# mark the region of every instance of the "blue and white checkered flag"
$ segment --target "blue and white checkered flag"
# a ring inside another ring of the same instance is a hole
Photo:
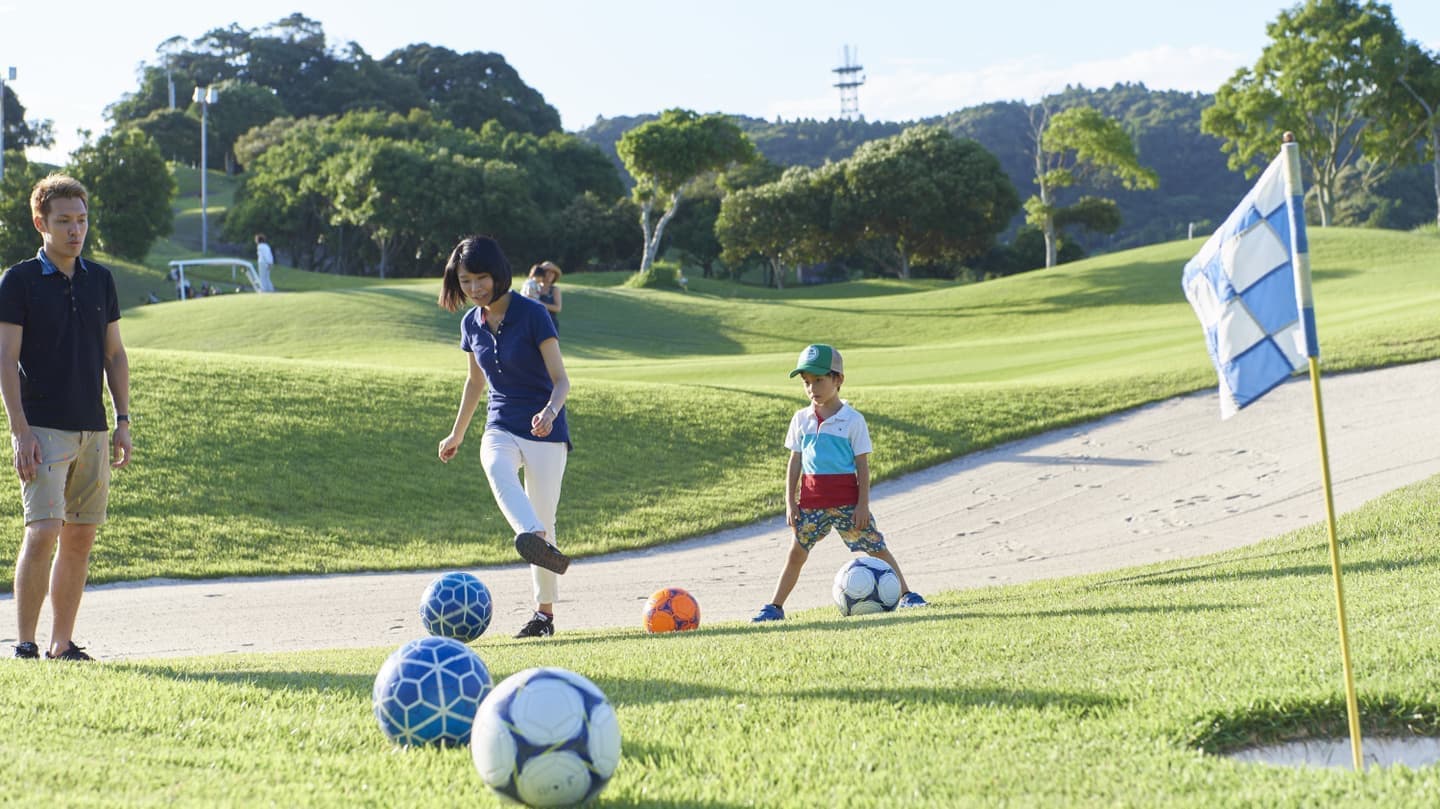
[[[1293,372],[1306,366],[1306,357],[1318,357],[1303,213],[1303,195],[1295,146],[1288,143],[1244,199],[1184,269],[1182,286],[1202,325],[1218,376],[1222,420],[1228,418],[1280,384]]]

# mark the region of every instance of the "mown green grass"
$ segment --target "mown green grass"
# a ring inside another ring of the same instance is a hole
[[[198,253],[201,243],[201,186],[199,170],[182,165],[172,164],[172,171],[176,181],[177,193],[173,206],[175,213],[174,225],[171,240],[194,250]],[[219,243],[221,219],[225,211],[233,205],[235,194],[240,185],[240,177],[228,176],[224,172],[211,170],[207,174],[205,182],[205,205],[209,222],[209,245],[214,246]]]
[[[450,465],[437,462],[434,449],[453,421],[459,376],[312,362],[264,360],[136,350],[132,359],[136,463],[115,475],[108,525],[93,557],[91,581],[415,568],[513,562],[509,530],[496,508],[478,460],[478,430]],[[796,402],[788,395],[688,386],[594,381],[578,389],[569,406],[577,443],[569,464],[559,520],[566,547],[579,555],[646,546],[746,522],[783,507],[778,481],[784,470],[775,448]],[[863,401],[872,411],[872,437],[887,450],[875,460],[880,474],[922,468],[961,451],[1019,436],[1018,415],[1030,424],[1055,426],[1157,395],[1148,389],[1114,390],[1098,386],[922,391],[922,395],[875,389]],[[5,514],[5,529],[20,535],[19,513]],[[1158,393],[1176,390],[1159,381]]]
[[[772,291],[726,285],[729,294],[686,293],[567,283],[561,335],[567,361],[579,376],[617,380],[784,388],[783,366],[808,342],[829,341],[844,349],[852,368],[846,386],[1065,381],[1201,369],[1207,364],[1197,323],[1179,287],[1179,270],[1201,243],[1196,239],[1134,250],[980,284],[935,286],[934,282],[861,282],[795,290],[778,299]],[[261,302],[228,298],[213,302],[238,308],[233,317],[220,310],[140,310],[126,326],[127,340],[134,346],[336,360],[444,370],[464,365],[452,349],[458,344],[457,320],[433,307],[438,280],[411,279],[310,296],[281,296]],[[1432,269],[1440,258],[1440,241],[1422,234],[1328,229],[1311,237],[1324,366],[1330,371],[1440,355],[1433,309],[1440,300]],[[289,339],[297,323],[322,322],[305,340]],[[215,348],[215,335],[224,335],[224,348]]]
[[[538,664],[570,668],[596,681],[617,707],[624,739],[622,764],[600,801],[606,806],[1106,807],[1434,806],[1440,799],[1440,774],[1434,769],[1302,770],[1234,762],[1218,754],[1254,742],[1345,735],[1345,711],[1326,541],[1318,525],[1279,538],[1214,556],[1030,585],[943,594],[927,609],[846,620],[825,609],[800,613],[781,625],[718,624],[676,636],[647,636],[639,628],[576,633],[538,643],[486,636],[474,645],[497,679]],[[0,693],[26,696],[0,714],[0,754],[11,782],[39,805],[178,806],[496,806],[476,776],[467,750],[396,750],[382,737],[370,713],[370,687],[388,648],[370,650],[228,657],[89,666],[15,662],[0,666]],[[1437,733],[1440,704],[1433,673],[1440,660],[1440,622],[1429,594],[1439,573],[1440,477],[1375,501],[1341,520],[1352,648],[1366,738]]]
[[[748,522],[781,511],[784,425],[804,400],[788,372],[801,346],[830,340],[844,349],[849,372],[843,394],[867,415],[875,445],[872,468],[878,480],[1043,430],[1069,425],[1215,384],[1197,325],[1178,288],[1179,267],[1199,242],[1164,245],[973,286],[864,282],[803,291],[808,297],[774,298],[736,287],[733,295],[622,289],[614,273],[568,285],[561,337],[575,386],[569,405],[575,439],[558,520],[562,543],[577,556],[654,545]],[[436,280],[364,283],[306,293],[228,296],[127,309],[121,326],[132,358],[135,463],[116,477],[111,512],[91,570],[94,580],[426,568],[511,561],[513,550],[478,465],[478,425],[455,463],[439,465],[434,446],[450,429],[467,359],[458,349],[458,317],[435,307]],[[1440,242],[1416,234],[1326,230],[1312,239],[1322,346],[1328,371],[1440,357],[1440,286],[1432,283]],[[0,515],[0,532],[20,536],[19,506]],[[18,482],[0,478],[0,494],[18,505]],[[347,282],[340,277],[279,270],[277,276]]]

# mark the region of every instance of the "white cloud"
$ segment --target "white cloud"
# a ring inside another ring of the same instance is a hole
[[[1248,61],[1243,54],[1215,48],[1161,46],[1108,59],[1093,60],[1062,66],[1047,65],[1043,57],[1018,59],[968,71],[936,71],[934,60],[909,60],[894,62],[870,73],[859,91],[859,108],[870,120],[911,120],[944,114],[986,102],[1017,100],[1031,102],[1075,84],[1096,88],[1126,82],[1141,82],[1151,89],[1212,92]],[[765,115],[791,119],[799,117],[832,118],[839,112],[839,96],[836,90],[830,95],[771,102]]]

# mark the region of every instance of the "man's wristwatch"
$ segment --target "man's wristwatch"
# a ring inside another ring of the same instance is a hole
[[[116,414],[115,419],[117,426],[121,423],[125,423],[128,424],[130,421],[130,416],[127,414]]]

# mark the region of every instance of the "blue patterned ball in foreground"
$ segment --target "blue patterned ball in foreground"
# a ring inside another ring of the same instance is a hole
[[[424,627],[431,635],[453,638],[468,643],[480,637],[489,626],[492,615],[492,599],[488,588],[476,577],[469,573],[456,571],[445,573],[433,580],[422,595],[419,610]]]
[[[490,692],[493,680],[483,661],[470,647],[452,638],[428,637],[407,642],[389,656],[377,674],[372,693],[372,709],[382,732],[395,743],[408,746],[437,745],[462,745],[469,742],[476,712],[481,701]]]
[[[503,680],[483,702],[476,717],[471,745],[473,761],[483,781],[501,796],[534,807],[568,806],[591,800],[605,787],[618,765],[621,752],[621,734],[616,714],[601,690],[585,677],[560,668],[531,668]]]

